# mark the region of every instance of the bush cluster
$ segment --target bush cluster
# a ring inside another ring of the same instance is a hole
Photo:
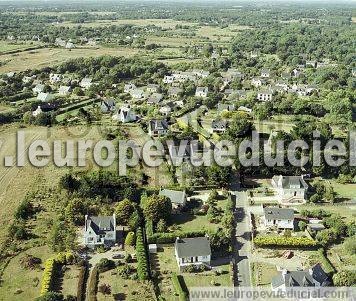
[[[207,231],[201,230],[199,231],[179,231],[168,233],[156,233],[149,237],[148,238],[148,242],[149,244],[156,243],[161,244],[174,243],[177,237],[184,238],[189,238],[205,236],[206,232]]]

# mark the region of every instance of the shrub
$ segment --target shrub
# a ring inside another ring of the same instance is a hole
[[[86,265],[82,266],[81,266],[78,277],[77,296],[77,301],[84,301],[85,297],[85,286],[87,275],[88,269]]]
[[[179,300],[181,301],[185,301],[188,300],[188,292],[184,283],[184,280],[181,275],[176,275],[178,274],[174,273],[172,275],[172,280],[174,288],[176,292],[179,296]]]
[[[317,243],[312,239],[305,237],[293,237],[273,236],[257,236],[254,240],[254,244],[259,247],[294,247],[298,248],[298,247],[302,248],[307,247],[316,247]]]
[[[114,268],[115,266],[115,262],[106,258],[102,258],[99,262],[97,266],[98,272],[101,273],[105,272]]]
[[[300,231],[304,231],[306,229],[307,225],[305,221],[299,221],[298,223],[298,227]]]
[[[20,263],[23,268],[28,269],[34,269],[40,265],[42,261],[41,259],[28,254],[26,254],[22,259],[21,257]]]
[[[126,237],[125,240],[125,245],[129,246],[133,246],[135,243],[135,233],[133,232],[129,232]]]
[[[89,279],[88,286],[88,301],[96,301],[97,299],[96,294],[97,296],[98,279],[99,273],[98,268],[99,267],[95,266],[92,271]]]
[[[134,270],[130,265],[126,264],[123,266],[118,268],[118,274],[124,279],[129,279],[129,278],[134,271]]]
[[[41,293],[40,291],[41,296],[45,296],[49,291],[50,293],[52,283],[52,279],[56,263],[55,260],[56,259],[52,257],[52,258],[47,259],[45,263],[44,270],[42,278],[41,287]]]
[[[355,286],[356,284],[356,272],[354,271],[345,270],[337,273],[333,275],[333,281],[335,286],[348,286],[346,287]]]

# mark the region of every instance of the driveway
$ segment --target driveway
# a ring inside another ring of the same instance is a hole
[[[103,253],[93,252],[95,253],[90,253],[88,254],[89,258],[88,260],[89,266],[90,269],[100,262],[101,259],[105,258],[116,261],[113,258],[113,256],[117,254],[123,254],[121,255],[125,256],[125,251],[121,250],[118,250],[117,248],[113,248]]]

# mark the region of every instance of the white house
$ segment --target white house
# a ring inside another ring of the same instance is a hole
[[[130,91],[130,93],[131,97],[135,99],[143,99],[145,96],[144,90],[143,89],[139,89],[137,88]]]
[[[147,104],[152,105],[157,104],[163,99],[163,95],[159,93],[153,93],[147,100]]]
[[[38,100],[42,101],[43,102],[47,102],[51,101],[54,97],[53,95],[49,93],[44,93],[42,92],[38,94],[37,99]]]
[[[175,77],[172,75],[165,75],[163,81],[165,84],[171,84],[175,81]]]
[[[306,198],[306,194],[308,187],[307,183],[304,181],[303,176],[284,176],[280,175],[278,176],[273,176],[271,183],[275,189],[279,198],[279,200],[285,203],[305,202]]]
[[[279,272],[279,274],[273,277],[271,283],[272,290],[277,293],[278,291],[286,293],[290,289],[294,287],[324,287],[330,285],[331,283],[327,274],[322,268],[320,264],[317,264],[312,267],[308,269],[295,271],[289,271],[285,269]]]
[[[65,46],[66,49],[71,49],[75,48],[75,47],[74,43],[70,42],[67,42]]]
[[[127,83],[129,84],[125,84],[124,87],[124,93],[129,93],[133,90],[136,89],[136,85],[132,83]]]
[[[183,89],[182,89],[178,87],[170,87],[168,90],[168,96],[175,98],[179,96],[179,94],[183,92]]]
[[[32,116],[35,117],[36,117],[42,113],[47,113],[52,111],[56,108],[52,105],[48,104],[42,104],[38,106],[36,110],[32,112]]]
[[[151,93],[155,93],[159,91],[159,85],[155,84],[148,84],[146,90]]]
[[[71,87],[69,86],[60,86],[59,90],[58,91],[59,95],[62,96],[67,96],[69,95],[71,91]]]
[[[185,238],[181,238],[177,237],[175,243],[175,255],[178,266],[181,271],[186,267],[192,265],[199,266],[203,265],[210,268],[211,262],[211,249],[209,240],[207,237]]]
[[[38,84],[31,90],[35,93],[38,94],[42,92],[43,92],[45,85],[43,84]]]
[[[89,89],[91,87],[92,83],[92,79],[90,78],[84,77],[86,78],[83,78],[79,84],[79,86],[83,88],[84,89]]]
[[[160,114],[164,115],[165,116],[169,116],[171,114],[172,110],[172,108],[170,106],[166,105],[164,106],[162,106],[159,110]]]
[[[100,107],[102,112],[105,113],[111,112],[115,111],[116,107],[116,104],[114,100],[112,99],[109,99],[101,101]]]
[[[113,115],[112,118],[115,121],[119,121],[123,123],[127,123],[129,122],[136,121],[137,117],[134,111],[129,107],[123,107]]]
[[[271,73],[269,69],[262,69],[261,72],[261,77],[264,78],[269,78],[271,75]]]
[[[273,91],[271,90],[262,90],[257,93],[257,100],[262,101],[271,101],[273,98]]]
[[[251,83],[251,85],[257,88],[261,86],[266,83],[266,80],[262,78],[252,78]]]
[[[223,133],[225,132],[227,128],[227,124],[228,124],[226,120],[213,120],[211,124],[212,132],[215,133]]]
[[[197,87],[196,89],[195,96],[198,97],[206,98],[208,95],[208,87]]]
[[[84,238],[84,245],[91,247],[100,246],[98,245],[113,246],[116,242],[116,217],[114,213],[113,216],[91,216],[85,215]]]
[[[60,74],[50,73],[49,78],[49,80],[51,84],[55,84],[61,81],[62,77],[62,75]]]
[[[154,119],[149,121],[148,130],[148,132],[151,137],[160,136],[166,135],[168,131],[168,124],[166,120],[165,120]]]
[[[294,229],[294,210],[292,209],[283,208],[275,207],[265,207],[264,209],[263,207],[264,215],[264,224],[266,228],[271,228],[275,227],[279,229]]]

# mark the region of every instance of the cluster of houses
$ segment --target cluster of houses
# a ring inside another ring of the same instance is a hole
[[[55,45],[61,47],[63,47],[67,49],[72,49],[76,47],[75,45],[70,39],[67,41],[60,38],[56,38],[55,41]]]

